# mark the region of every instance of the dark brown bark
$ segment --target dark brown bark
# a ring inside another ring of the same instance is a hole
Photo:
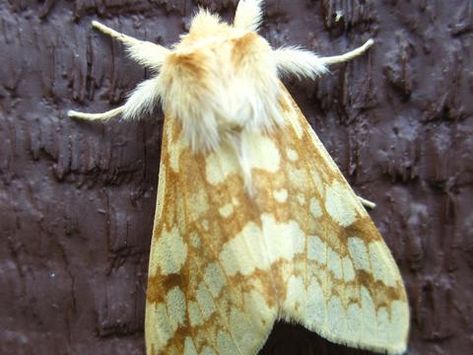
[[[155,201],[161,130],[161,121],[150,119],[138,122],[81,123],[64,118],[67,108],[98,112],[117,106],[147,73],[128,59],[120,45],[90,29],[90,21],[96,18],[129,35],[171,45],[185,29],[198,2],[231,17],[236,1],[143,0],[9,0],[0,2],[0,350],[1,354],[143,354],[144,305],[147,264]],[[332,73],[315,82],[287,83],[306,116],[356,191],[379,205],[371,214],[400,266],[407,285],[412,312],[412,328],[409,346],[411,354],[470,354],[473,347],[473,186],[473,5],[471,1],[322,0],[268,1],[263,32],[273,45],[298,44],[326,55],[337,54],[359,45],[372,36],[377,45],[364,57],[332,69]],[[263,353],[268,354],[354,354],[359,352],[331,344],[299,327],[280,324],[275,328]]]

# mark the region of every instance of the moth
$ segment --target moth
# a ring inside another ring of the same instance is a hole
[[[92,26],[124,44],[132,58],[155,73],[152,77],[138,85],[124,105],[104,113],[94,114],[68,111],[70,117],[91,120],[104,120],[120,115],[125,119],[134,119],[150,113],[159,103],[163,106],[164,122],[156,211],[150,257],[145,322],[146,354],[255,354],[264,344],[275,322],[280,319],[298,323],[333,342],[374,351],[395,354],[405,352],[409,325],[409,311],[404,285],[393,257],[363,206],[364,201],[356,196],[282,83],[280,78],[286,74],[315,79],[327,71],[329,65],[348,61],[365,52],[372,44],[372,39],[355,50],[338,56],[322,57],[297,47],[274,48],[257,33],[262,20],[262,0],[240,0],[233,23],[225,23],[218,16],[202,9],[193,18],[189,32],[170,48],[132,38],[95,21]]]

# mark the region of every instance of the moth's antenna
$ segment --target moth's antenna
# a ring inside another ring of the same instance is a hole
[[[236,11],[234,21],[234,25],[235,27],[250,31],[258,31],[261,24],[263,15],[262,10],[262,6],[263,0],[241,0],[238,5]]]

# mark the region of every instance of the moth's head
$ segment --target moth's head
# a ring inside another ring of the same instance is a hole
[[[212,14],[205,10],[200,10],[192,20],[189,32],[181,36],[181,40],[169,50],[160,50],[155,68],[159,66],[159,75],[151,85],[156,86],[166,117],[180,121],[186,141],[196,150],[214,148],[224,139],[230,137],[245,129],[267,131],[284,122],[279,102],[281,93],[278,73],[289,73],[298,76],[314,77],[322,72],[325,68],[316,55],[310,52],[292,48],[272,49],[268,42],[257,33],[262,19],[261,0],[239,0],[233,24],[225,23],[216,14]]]
[[[189,32],[181,37],[181,41],[169,49],[149,42],[141,41],[119,33],[95,21],[91,24],[101,31],[118,39],[128,46],[129,53],[136,60],[159,74],[139,84],[123,106],[102,114],[87,114],[70,111],[68,116],[89,119],[105,119],[121,114],[126,118],[134,118],[152,110],[160,98],[166,117],[180,121],[185,141],[196,151],[216,148],[223,139],[230,139],[235,142],[240,132],[246,130],[268,131],[284,122],[280,103],[281,87],[277,74],[290,74],[300,77],[314,78],[326,71],[326,65],[346,61],[361,54],[374,43],[371,39],[362,46],[344,55],[322,58],[309,51],[292,47],[273,49],[257,32],[262,19],[261,0],[239,0],[233,24],[223,23],[218,16],[201,9],[193,19]]]
[[[162,102],[166,115],[181,120],[184,132],[196,148],[203,143],[211,147],[217,143],[212,137],[220,138],[225,134],[240,130],[246,127],[269,128],[280,120],[277,108],[278,103],[279,81],[272,48],[265,39],[257,34],[252,28],[239,25],[236,19],[233,25],[224,22],[217,16],[201,9],[194,18],[187,34],[181,36],[181,41],[175,45],[162,64],[159,76]]]

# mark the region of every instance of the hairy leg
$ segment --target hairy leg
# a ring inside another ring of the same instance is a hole
[[[73,118],[89,120],[105,120],[110,119],[120,114],[124,111],[124,105],[117,108],[101,113],[87,113],[70,110],[67,113],[68,117]]]
[[[370,209],[374,209],[376,206],[376,204],[375,203],[365,199],[359,196],[357,196],[359,200],[362,204],[364,206]]]
[[[92,26],[93,27],[98,30],[105,34],[106,34],[119,41],[126,45],[130,46],[135,45],[143,41],[141,41],[132,37],[119,32],[95,20],[91,22]]]
[[[124,44],[126,46],[130,56],[139,63],[156,71],[159,70],[166,56],[169,52],[169,50],[162,46],[148,41],[142,41],[116,31],[108,26],[104,25],[97,21],[92,21],[92,26],[96,29],[105,34],[108,35]]]
[[[374,43],[373,39],[370,39],[361,46],[353,50],[343,54],[335,56],[325,57],[321,57],[320,59],[323,63],[323,64],[327,65],[346,62],[351,60],[356,57],[361,55],[369,49]]]

